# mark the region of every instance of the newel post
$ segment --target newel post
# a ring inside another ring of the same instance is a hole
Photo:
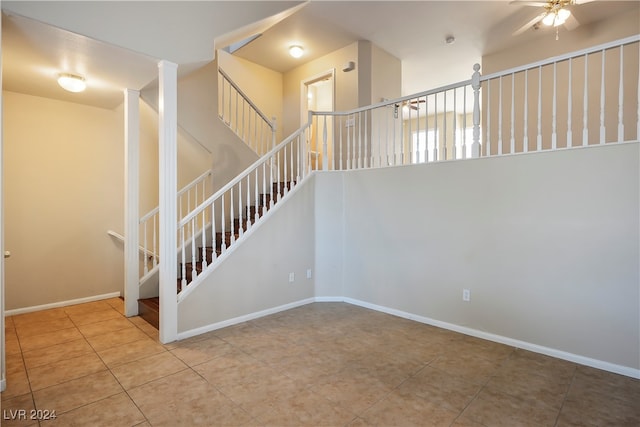
[[[471,158],[476,158],[480,157],[480,99],[479,101],[480,93],[480,64],[476,63],[473,67],[474,71],[471,81],[474,96],[473,119],[473,137]]]

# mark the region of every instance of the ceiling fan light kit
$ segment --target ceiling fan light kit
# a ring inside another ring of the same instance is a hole
[[[568,9],[560,8],[562,9],[553,10],[547,13],[547,14],[542,20],[543,24],[549,26],[554,26],[556,27],[564,24],[571,14],[571,13]]]
[[[539,7],[543,9],[541,13],[528,22],[513,33],[516,36],[530,29],[539,29],[541,24],[547,26],[556,28],[556,40],[558,40],[558,35],[559,27],[563,25],[570,31],[580,24],[575,18],[570,9],[572,7],[591,2],[596,0],[550,0],[542,1],[520,0],[512,0],[509,4],[518,4],[526,6],[530,6]]]

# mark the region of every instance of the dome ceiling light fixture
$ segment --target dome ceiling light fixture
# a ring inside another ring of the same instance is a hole
[[[66,73],[60,73],[57,80],[58,84],[64,89],[70,92],[76,93],[84,91],[86,88],[86,82],[84,78],[80,76],[74,74]]]
[[[304,50],[302,46],[298,45],[293,45],[289,47],[289,53],[292,57],[297,59],[298,58],[302,57],[304,53]]]

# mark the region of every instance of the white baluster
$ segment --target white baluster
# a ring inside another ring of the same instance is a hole
[[[356,149],[357,143],[356,144],[355,122],[355,116],[351,114],[350,118],[351,122],[352,145],[353,152],[352,155],[352,163],[351,168],[353,169],[357,169],[357,162],[358,160],[356,154]]]
[[[186,287],[187,283],[186,276],[186,262],[185,239],[185,235],[184,226],[180,228],[181,236],[181,289],[187,288]]]
[[[462,151],[461,155],[462,159],[466,159],[467,157],[466,149],[467,145],[466,137],[467,119],[467,111],[466,102],[467,96],[468,86],[463,87],[463,123],[461,131],[462,144],[461,147]]]
[[[490,156],[491,148],[491,138],[490,140],[491,135],[490,131],[491,127],[491,109],[492,111],[491,104],[491,80],[487,80],[487,99],[488,99],[487,103],[488,107],[487,110],[487,114],[486,127],[487,125],[485,146],[486,146],[485,152],[486,156]]]
[[[472,82],[471,84],[474,96],[473,119],[473,130],[472,153],[472,158],[477,158],[481,156],[480,135],[480,109],[479,94],[481,85],[480,82],[480,66],[477,62],[473,67],[474,71],[472,75]],[[490,96],[488,96],[487,103],[489,106],[490,100]],[[487,147],[486,152],[487,157],[489,154],[489,150]],[[489,122],[487,122],[487,129],[489,126]],[[490,111],[490,108],[486,109]]]
[[[363,167],[363,163],[362,144],[363,143],[362,138],[362,124],[361,113],[357,113],[358,129],[358,156],[357,165],[358,169]]]
[[[281,152],[278,152],[277,154],[276,152],[277,160],[277,201],[280,201],[281,195],[282,194],[281,189],[281,178],[280,173],[281,167],[280,160],[281,156]]]
[[[191,248],[192,270],[192,281],[196,279],[198,274],[197,271],[197,254],[196,243],[195,226],[196,228],[195,220],[195,216],[190,222],[192,231],[191,240]]]
[[[274,193],[273,189],[274,185],[273,167],[274,167],[273,155],[270,158],[270,183],[269,187],[270,197],[270,201],[269,203],[270,207],[273,207],[275,203]]]
[[[605,51],[603,48],[602,53],[602,63],[601,86],[600,109],[600,144],[604,144],[605,142],[606,129],[605,128]]]
[[[239,236],[242,236],[244,232],[244,228],[242,224],[243,217],[242,200],[243,200],[242,193],[242,182],[241,179],[238,183],[238,231]]]
[[[289,144],[290,150],[290,167],[289,178],[291,182],[291,188],[294,188],[297,183],[297,182],[294,177],[294,155],[295,149],[294,151],[295,146],[293,141]]]
[[[584,82],[583,105],[583,138],[582,145],[587,147],[588,143],[588,82],[588,54],[584,54]]]
[[[234,191],[232,186],[229,191],[230,195],[230,203],[229,201],[230,211],[229,215],[230,221],[230,230],[231,234],[230,239],[230,244],[236,243],[235,242],[235,235],[236,233],[234,219],[235,219],[234,208]]]
[[[243,208],[243,213],[247,212],[246,213],[247,229],[248,231],[251,227],[252,223],[251,218],[250,205],[251,207],[251,187],[250,189],[251,181],[251,173],[247,174],[246,191],[247,195],[246,202],[246,206],[244,210]]]
[[[244,97],[242,97],[242,139],[245,140],[245,132],[246,128],[245,124],[246,108],[246,101]],[[251,146],[251,144],[248,145]]]
[[[452,125],[453,129],[452,140],[452,159],[456,159],[457,157],[457,149],[456,145],[457,141],[456,139],[457,131],[457,117],[456,92],[456,88],[454,88],[453,91],[453,121]]]
[[[510,127],[510,154],[513,154],[515,151],[515,128],[514,130],[515,124],[515,75],[516,74],[512,73],[511,78],[511,101],[510,122],[511,120]]]
[[[416,109],[417,107],[416,114],[416,134],[415,132],[416,140],[415,153],[410,153],[415,156],[414,159],[414,163],[418,163],[420,159],[419,152],[420,143],[419,145],[420,126],[420,108],[419,110],[420,102],[420,98],[417,98]],[[410,134],[409,144],[413,144],[413,134]]]
[[[255,222],[260,218],[259,207],[260,206],[259,199],[260,199],[259,192],[259,170],[260,169],[256,168],[255,173],[255,205],[255,209],[254,222]]]
[[[557,147],[557,134],[556,130],[557,120],[557,64],[555,61],[553,64],[553,91],[552,114],[552,150],[555,150]]]
[[[498,115],[498,155],[503,155],[503,150],[502,131],[503,121],[502,90],[503,84],[502,79],[504,79],[500,75],[499,80],[499,91],[498,98],[499,96]]]
[[[261,165],[263,166],[262,170],[263,170],[263,187],[262,199],[263,197],[262,203],[263,209],[267,209],[266,195],[267,193],[266,174],[266,161]]]
[[[572,143],[572,82],[573,78],[572,73],[572,58],[569,58],[568,65],[568,95],[567,104],[568,108],[567,115],[568,119],[567,120],[567,148],[571,148],[573,144]]]
[[[206,210],[203,210],[201,214],[202,219],[202,223],[201,236],[202,236],[201,245],[202,245],[200,249],[201,250],[203,269],[207,267],[206,244]]]
[[[287,166],[287,146],[285,145],[282,150],[283,162],[283,166],[284,168],[282,181],[283,183],[283,193],[286,195],[288,191],[287,178],[288,173]]]
[[[443,161],[448,159],[447,140],[447,109],[446,105],[447,99],[447,93],[443,91],[443,148],[442,157]]]
[[[438,107],[437,103],[438,95],[436,92],[434,95],[434,138],[433,161],[435,162],[439,160],[439,147],[440,139],[438,133]]]
[[[399,125],[400,127],[400,161],[403,166],[405,162],[405,140],[406,142],[405,133],[405,110],[409,110],[409,123],[411,119],[411,108],[406,106],[401,106],[401,110],[400,117],[401,117]]]
[[[391,163],[390,159],[389,150],[389,115],[385,113],[385,149],[386,161],[385,165],[387,166]],[[393,124],[393,119],[392,122]]]
[[[339,132],[339,146],[340,144],[339,153],[339,158],[340,170],[344,170],[343,155],[343,116],[339,116],[339,126],[338,124]]]
[[[624,98],[624,64],[623,56],[624,46],[620,46],[620,57],[619,94],[618,122],[618,142],[623,142],[624,138],[623,108]]]
[[[235,118],[234,116],[235,132],[237,134],[239,134],[239,128],[238,130],[239,122],[239,104],[238,100],[239,94],[237,90],[234,90],[235,94]]]
[[[325,115],[321,117],[323,117],[323,131],[322,136],[323,140],[322,145],[322,155],[323,163],[322,161],[323,170],[328,170],[328,141],[327,116]]]
[[[143,235],[144,249],[148,248],[147,241],[147,234],[148,220],[146,220],[143,224]],[[145,276],[148,272],[148,262],[146,257],[145,256],[143,270]],[[155,261],[155,257],[154,255],[154,259]]]
[[[428,120],[429,122],[428,105],[429,105],[428,100],[428,96],[426,96],[425,103],[425,137],[424,154],[425,162],[429,162],[430,160],[430,155],[428,147],[429,143],[429,137],[428,139],[429,131],[429,127]]]
[[[538,75],[539,76],[538,83],[538,107],[537,111],[538,115],[537,120],[537,151],[542,151],[542,126],[541,124],[542,114],[541,110],[542,106],[542,66],[539,66]]]
[[[221,254],[224,254],[226,250],[226,237],[225,224],[226,220],[225,203],[225,194],[222,194],[221,199]]]
[[[523,151],[524,153],[528,152],[528,68],[524,74],[524,109],[523,134],[524,132],[523,139]]]
[[[370,166],[368,167],[373,167],[372,156],[370,159],[368,153],[369,151],[368,146],[372,143],[369,141],[368,128],[368,114],[365,110],[364,115],[364,164],[365,167]],[[368,112],[371,114],[371,111]]]
[[[158,255],[157,240],[157,220],[159,213],[156,213],[153,217],[153,232],[152,236],[153,244],[153,250],[154,254],[155,254],[153,258],[152,267],[154,268],[156,267],[158,262],[158,258],[157,253]]]
[[[217,251],[216,232],[215,209],[215,201],[213,201],[211,205],[211,218],[212,218],[211,222],[212,250],[212,263],[217,257]]]

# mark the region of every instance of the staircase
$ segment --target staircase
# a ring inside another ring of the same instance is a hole
[[[256,221],[256,212],[258,217],[262,217],[269,209],[271,205],[271,193],[261,193],[259,199],[259,205],[252,205],[245,208],[242,216],[233,219],[233,239],[231,230],[224,232],[224,242],[226,247],[230,246],[233,240],[238,240],[240,236],[240,228],[243,232],[248,229],[249,225],[253,225]],[[159,319],[160,301],[159,297],[138,299],[138,308],[139,316],[159,330]],[[274,196],[278,194],[278,187],[281,198],[295,185],[295,181],[286,181],[288,182],[273,183],[272,188]],[[215,246],[216,258],[222,254],[223,232],[217,232]],[[185,263],[185,277],[187,285],[193,281],[192,272],[194,270],[192,261]],[[195,270],[199,275],[203,270],[203,255],[202,246],[198,250],[199,256],[195,266]],[[206,265],[211,264],[215,259],[213,256],[214,246],[206,246],[204,252],[206,255]],[[182,265],[180,262],[178,270],[177,284],[176,288],[178,294],[183,288]]]

